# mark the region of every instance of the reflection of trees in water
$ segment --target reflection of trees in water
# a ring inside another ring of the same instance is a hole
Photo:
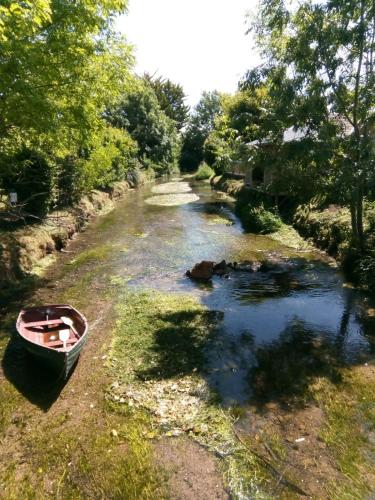
[[[317,289],[323,285],[316,279],[312,279],[308,273],[311,271],[311,265],[295,259],[293,263],[287,262],[273,263],[274,268],[265,272],[249,273],[238,273],[236,278],[236,274],[233,275],[234,279],[233,284],[238,291],[236,295],[241,303],[260,303],[274,297],[279,298],[287,297],[295,293]]]
[[[350,321],[353,312],[354,300],[354,294],[350,290],[345,292],[345,301],[343,311],[339,328],[339,332],[336,339],[336,345],[338,349],[341,353],[348,338]]]
[[[257,351],[257,365],[249,371],[250,381],[256,398],[260,401],[277,400],[284,403],[304,404],[309,398],[309,385],[316,377],[325,377],[337,384],[340,380],[338,369],[340,363],[334,343],[329,340],[327,332],[317,332],[306,325],[303,321],[296,320],[280,334],[279,339],[266,346],[259,347]]]
[[[371,318],[364,314],[364,308],[361,299],[360,292],[351,290],[344,290],[344,304],[343,311],[336,339],[336,346],[339,356],[346,357],[351,329],[351,323],[354,319],[358,323],[362,334],[364,338],[368,343],[370,352],[374,352],[375,344],[375,318]],[[358,359],[369,354],[368,350],[361,352],[348,353]]]

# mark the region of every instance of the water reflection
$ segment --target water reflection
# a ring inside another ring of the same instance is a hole
[[[130,286],[194,294],[212,311],[222,311],[222,317],[214,334],[198,348],[203,349],[206,361],[205,377],[219,393],[224,404],[244,403],[253,397],[300,398],[312,377],[324,374],[335,379],[335,363],[355,362],[372,349],[367,335],[369,330],[363,323],[360,312],[361,296],[355,291],[343,288],[342,277],[337,270],[329,266],[319,254],[300,253],[264,236],[244,234],[240,223],[233,212],[233,204],[210,190],[209,186],[193,186],[193,193],[200,199],[191,204],[175,207],[147,206],[143,200],[150,195],[146,188],[142,195],[138,192],[126,200],[108,229],[111,239],[118,226],[118,240],[129,251],[117,255],[116,274],[126,277]],[[250,259],[270,259],[278,265],[269,265],[266,272],[233,272],[228,280],[217,277],[209,284],[195,283],[185,277],[185,271],[201,260],[220,261],[224,258],[228,261]],[[183,360],[173,362],[173,349],[169,354],[164,341],[169,338],[167,332],[161,332],[157,343],[165,354],[166,363],[178,371],[178,365],[190,369]],[[227,220],[229,224],[212,225],[212,220]],[[136,237],[139,233],[148,234],[147,238]],[[285,394],[280,390],[285,383]]]
[[[132,287],[151,288],[163,291],[195,295],[207,308],[207,327],[210,332],[209,339],[196,337],[189,317],[170,317],[171,329],[158,332],[154,347],[160,350],[163,372],[172,376],[191,372],[198,358],[203,356],[205,368],[202,374],[219,394],[224,404],[242,404],[255,397],[260,401],[275,398],[283,402],[304,400],[309,382],[318,376],[326,376],[337,381],[337,366],[341,363],[361,361],[361,357],[372,350],[371,333],[375,328],[375,320],[363,320],[363,297],[356,291],[344,288],[341,273],[329,266],[319,254],[302,253],[287,247],[267,237],[244,234],[233,210],[233,202],[214,192],[206,185],[193,185],[194,202],[178,206],[153,206],[144,202],[152,196],[152,187],[135,190],[119,203],[118,208],[89,227],[82,241],[85,248],[111,243],[113,252],[98,263],[91,263],[100,278],[101,273],[107,272],[115,282],[124,282]],[[185,277],[185,271],[201,260],[222,261],[267,260],[271,262],[263,272],[232,272],[229,279],[215,277],[210,283],[196,283]],[[139,374],[143,378],[155,378],[159,374],[156,368],[152,372]],[[174,334],[176,322],[181,325],[178,336]]]
[[[279,335],[278,338],[267,344],[261,344],[258,348],[256,354],[256,363],[250,369],[248,375],[257,402],[278,401],[285,404],[303,404],[307,401],[309,384],[318,377],[325,377],[335,383],[340,382],[340,376],[337,368],[340,363],[340,358],[337,354],[331,332],[310,327],[305,322],[295,317]]]
[[[358,362],[371,348],[365,329],[359,317],[359,298],[356,292],[342,288],[339,276],[331,269],[318,265],[311,276],[311,264],[305,269],[290,271],[281,277],[272,273],[234,274],[230,281],[217,280],[213,292],[201,299],[209,308],[223,310],[225,314],[218,334],[222,342],[208,346],[209,381],[219,390],[225,404],[242,403],[249,400],[254,394],[258,397],[276,397],[272,383],[279,392],[285,383],[285,396],[289,396],[288,390],[297,384],[300,393],[305,389],[311,377],[329,370],[334,366],[333,362]],[[232,360],[235,365],[229,374],[226,368]],[[322,366],[322,360],[327,358],[327,366]],[[251,343],[243,340],[251,337]]]

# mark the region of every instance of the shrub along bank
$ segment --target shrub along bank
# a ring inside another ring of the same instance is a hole
[[[195,175],[195,179],[199,181],[200,180],[204,180],[209,179],[213,176],[215,175],[215,171],[208,165],[204,162],[202,162],[199,166],[196,174]]]
[[[375,203],[366,203],[364,211],[364,222],[366,246],[363,253],[360,257],[355,250],[352,243],[351,216],[348,208],[335,205],[320,208],[317,203],[311,203],[297,207],[293,219],[293,224],[303,237],[312,239],[317,246],[336,258],[341,264],[352,280],[373,292],[375,291],[375,253],[374,249],[375,239]]]
[[[320,206],[319,200],[313,200],[308,204],[301,205],[293,209],[291,214],[280,214],[273,204],[270,196],[245,186],[244,181],[229,174],[225,174],[211,179],[212,188],[226,192],[236,199],[236,210],[243,223],[245,230],[262,234],[269,234],[278,231],[283,225],[282,216],[290,220],[301,236],[312,241],[316,246],[335,258],[341,263],[343,268],[354,282],[371,291],[375,291],[375,203],[367,203],[364,210],[365,222],[365,234],[366,246],[363,255],[359,256],[352,244],[351,218],[349,209],[338,205]]]
[[[82,230],[92,218],[113,208],[114,201],[120,198],[131,188],[139,186],[154,178],[154,172],[150,169],[146,171],[133,170],[128,177],[129,181],[117,182],[113,183],[111,190],[105,191],[93,190],[72,207],[68,209],[51,212],[42,222],[7,231],[1,232],[0,253],[0,285],[4,287],[22,279],[33,273],[37,274],[43,267],[49,263],[48,257],[65,247],[74,234]]]
[[[228,193],[236,199],[236,210],[237,214],[241,219],[245,229],[250,232],[262,234],[268,234],[276,232],[281,229],[284,224],[270,197],[260,192],[245,186],[244,181],[228,174],[212,178],[211,184],[214,188]]]

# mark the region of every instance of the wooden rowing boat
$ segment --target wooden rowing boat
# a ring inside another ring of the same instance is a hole
[[[69,305],[50,305],[48,306],[33,307],[21,310],[17,320],[16,328],[22,343],[27,350],[33,355],[64,378],[66,378],[78,358],[87,338],[88,325],[85,316]]]

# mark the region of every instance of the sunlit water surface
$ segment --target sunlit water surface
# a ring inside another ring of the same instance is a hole
[[[90,227],[87,235],[92,245],[111,244],[114,249],[110,257],[113,276],[127,281],[129,286],[139,289],[151,289],[195,295],[208,309],[220,311],[216,334],[206,347],[207,364],[204,376],[217,391],[225,404],[245,403],[253,394],[252,380],[249,374],[267,359],[267,349],[270,356],[288,356],[288,351],[306,356],[311,350],[323,358],[332,355],[343,362],[357,362],[372,349],[371,339],[361,319],[361,307],[364,297],[359,293],[344,287],[342,275],[318,253],[306,253],[294,251],[267,237],[245,234],[233,211],[233,203],[224,195],[213,192],[207,184],[189,185],[173,181],[172,194],[181,194],[182,203],[174,206],[160,206],[149,201],[157,196],[168,195],[168,186],[146,187],[129,193],[115,210]],[[229,261],[264,258],[270,256],[285,259],[286,265],[269,272],[233,272],[229,279],[215,277],[210,285],[195,283],[185,276],[185,271],[201,260]],[[183,198],[193,196],[186,204]],[[276,362],[275,370],[283,368]],[[307,356],[303,362],[310,363]]]

